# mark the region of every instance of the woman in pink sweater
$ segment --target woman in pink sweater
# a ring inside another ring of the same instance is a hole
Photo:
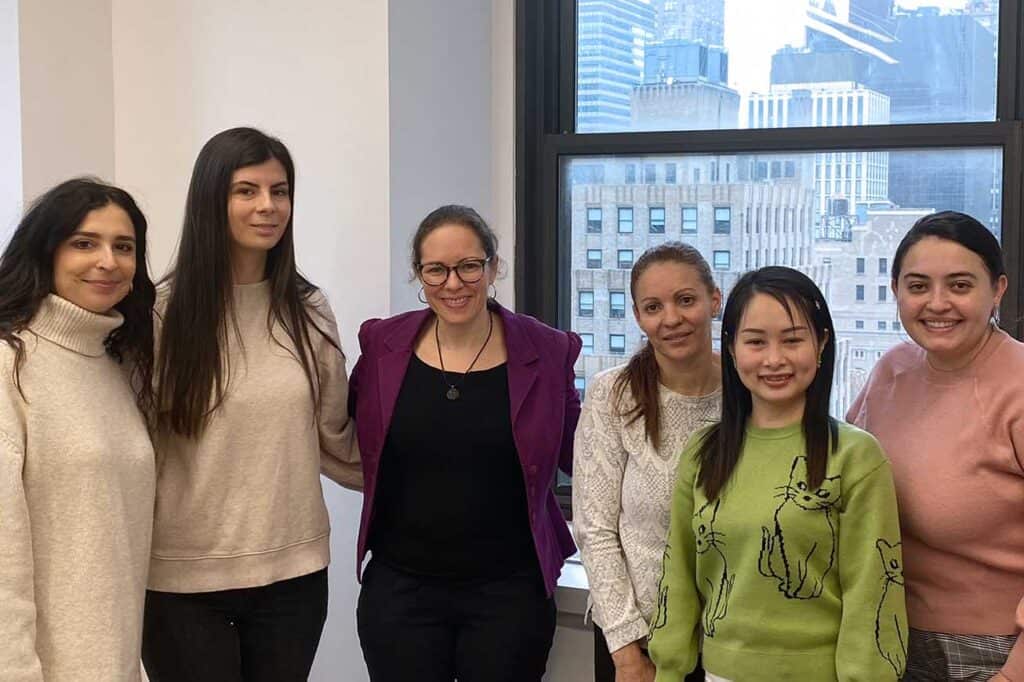
[[[997,238],[975,219],[959,212],[941,212],[922,217],[903,239],[894,255],[891,284],[904,328],[914,341],[893,348],[881,359],[846,418],[876,435],[891,459],[900,505],[907,607],[910,627],[907,680],[988,680],[1024,682],[1024,513],[1024,392],[1019,381],[1024,374],[1024,345],[1000,330],[994,320],[1008,283]]]

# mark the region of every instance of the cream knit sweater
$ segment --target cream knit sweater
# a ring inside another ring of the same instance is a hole
[[[96,315],[52,294],[45,300],[26,333],[21,333],[27,356],[20,373],[23,399],[12,379],[14,351],[7,343],[0,343],[0,678],[5,682],[132,682],[140,679],[139,653],[154,496],[154,461],[146,425],[135,404],[125,369],[104,353],[103,339],[123,322],[120,314]]]
[[[270,291],[269,282],[234,286],[234,307],[242,342],[231,332],[226,346],[231,372],[225,398],[198,439],[187,439],[171,433],[154,434],[157,457],[157,497],[149,588],[158,591],[189,593],[261,586],[315,572],[329,563],[329,521],[320,483],[320,472],[348,487],[360,488],[362,480],[353,422],[348,418],[345,358],[316,331],[310,330],[321,375],[321,411],[317,422],[306,376],[291,351],[291,342],[284,331],[275,327],[273,339],[267,331]],[[338,342],[337,324],[325,298],[318,292],[309,299],[315,321]],[[158,318],[166,303],[166,290],[157,300]]]

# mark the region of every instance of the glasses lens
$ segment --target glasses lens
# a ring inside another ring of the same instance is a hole
[[[420,273],[423,280],[427,283],[432,285],[436,285],[444,283],[448,275],[448,269],[442,265],[435,263],[421,265]]]
[[[482,276],[484,267],[482,261],[464,261],[457,266],[457,271],[460,278],[467,283],[472,283],[478,281]]]

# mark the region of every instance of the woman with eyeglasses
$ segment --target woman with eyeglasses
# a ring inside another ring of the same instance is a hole
[[[540,682],[555,630],[554,588],[563,562],[575,549],[551,488],[556,468],[571,471],[572,440],[580,408],[572,368],[582,346],[579,337],[507,310],[488,295],[500,265],[495,234],[474,209],[454,205],[437,208],[422,221],[412,241],[412,266],[428,308],[362,324],[359,336],[362,354],[353,372],[349,393],[363,461],[365,494],[358,544],[359,567],[369,550],[372,557],[363,574],[357,614],[360,639],[371,682],[402,682],[413,679],[432,682]]]

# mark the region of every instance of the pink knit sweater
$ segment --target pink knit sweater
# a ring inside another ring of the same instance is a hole
[[[1024,624],[1024,366],[1024,345],[1002,332],[996,332],[969,367],[950,372],[937,371],[926,362],[924,349],[907,342],[889,351],[877,364],[868,382],[847,415],[847,420],[877,436],[891,460],[900,508],[908,617],[911,628],[948,633],[1002,635],[1019,633]],[[1013,682],[1024,682],[1024,637],[1020,637],[1003,670]]]

